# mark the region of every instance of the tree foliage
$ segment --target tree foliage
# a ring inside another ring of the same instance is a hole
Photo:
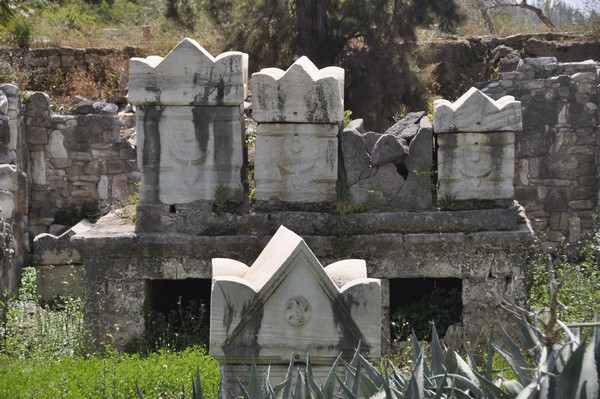
[[[306,55],[319,67],[338,65],[346,69],[346,107],[354,110],[355,115],[365,118],[371,128],[380,128],[389,123],[402,104],[408,109],[425,107],[420,91],[415,86],[418,81],[410,67],[407,55],[416,39],[416,28],[436,25],[442,32],[452,32],[461,20],[455,0],[260,0],[256,2],[228,0],[206,0],[205,6],[217,26],[224,31],[224,36],[230,38],[229,48],[249,52],[253,70],[274,66],[285,69],[299,56]],[[364,108],[367,102],[370,109]]]
[[[14,15],[14,11],[12,7],[11,8],[12,2],[13,1],[7,0],[0,0],[0,26],[7,26],[10,21],[11,21]]]

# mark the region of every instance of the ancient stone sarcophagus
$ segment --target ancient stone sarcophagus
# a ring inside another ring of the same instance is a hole
[[[257,129],[255,174],[257,199],[266,201],[273,199],[290,202],[328,202],[336,200],[336,185],[338,174],[338,143],[337,136],[343,116],[344,70],[338,67],[318,68],[306,57],[302,57],[285,71],[277,68],[264,69],[252,75],[253,111],[253,118],[258,124]]]
[[[444,100],[436,100],[434,112],[434,129],[438,145],[438,197],[447,196],[457,200],[485,200],[512,199],[514,195],[513,177],[514,173],[514,133],[522,130],[521,103],[510,96],[501,97],[497,102],[475,88],[471,88],[454,103]]]
[[[350,358],[360,343],[364,355],[371,358],[379,357],[381,350],[381,285],[378,279],[367,278],[365,261],[356,259],[339,261],[324,268],[301,237],[282,226],[273,237],[253,264],[249,267],[240,262],[229,259],[213,259],[213,280],[211,300],[210,355],[228,364],[249,364],[253,360],[259,364],[287,364],[293,354],[295,360],[304,359],[309,353],[313,364],[331,364],[341,353]]]
[[[201,200],[214,200],[217,187],[223,187],[227,191],[229,200],[241,200],[243,196],[241,173],[243,165],[243,102],[247,93],[247,73],[248,55],[240,52],[226,52],[214,58],[193,39],[184,39],[165,57],[151,56],[144,59],[132,57],[130,66],[129,101],[137,106],[138,164],[142,174],[141,199],[143,203],[183,204]]]

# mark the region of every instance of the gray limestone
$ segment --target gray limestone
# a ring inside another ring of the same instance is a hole
[[[388,162],[397,163],[403,162],[408,152],[408,146],[403,139],[398,139],[394,136],[390,134],[383,134],[378,139],[373,148],[370,158],[370,162],[371,166],[376,167]]]
[[[415,112],[398,122],[383,135],[375,132],[360,133],[356,130],[346,128],[340,135],[340,140],[343,163],[343,175],[352,201],[359,204],[389,207],[393,209],[416,210],[432,209],[432,174],[433,152],[432,127],[427,117],[423,117],[424,112]]]

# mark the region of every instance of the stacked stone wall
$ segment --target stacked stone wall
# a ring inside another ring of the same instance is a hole
[[[482,91],[493,98],[511,95],[521,101],[523,112],[523,131],[515,137],[515,197],[525,208],[535,230],[549,249],[562,242],[576,243],[582,234],[595,228],[595,216],[598,211],[598,159],[600,148],[599,103],[600,63],[592,61],[576,63],[559,63],[553,56],[520,60],[515,71],[501,73],[501,79],[483,85]]]
[[[26,231],[28,220],[27,210],[28,196],[25,170],[26,160],[26,153],[22,137],[23,131],[20,102],[20,91],[16,86],[9,84],[2,84],[0,88],[0,237],[0,301],[5,294],[11,295],[15,293],[21,268],[28,255],[29,249]]]
[[[137,190],[135,183],[139,181],[134,143],[127,137],[128,125],[127,119],[119,118],[116,105],[103,103],[86,103],[78,107],[77,114],[69,115],[51,114],[49,97],[44,93],[36,92],[28,98],[25,110],[25,135],[29,153],[30,163],[31,195],[29,228],[32,236],[48,232],[48,227],[53,223],[58,210],[73,207],[80,207],[87,201],[97,201],[101,207],[113,205],[126,205],[129,196]]]
[[[52,48],[22,49],[0,49],[0,60],[6,61],[10,66],[17,67],[21,71],[26,73],[30,80],[36,82],[36,75],[47,75],[49,71],[58,71],[64,74],[70,72],[76,68],[82,69],[88,72],[92,72],[100,66],[108,64],[120,60],[126,63],[129,58],[136,56],[140,56],[143,52],[139,49],[131,47],[126,47],[122,49],[110,48],[90,48],[54,47]]]

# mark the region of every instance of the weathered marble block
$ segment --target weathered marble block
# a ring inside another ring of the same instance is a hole
[[[521,103],[510,96],[501,97],[497,102],[473,87],[454,103],[444,100],[436,100],[434,112],[434,129],[438,146],[438,197],[448,196],[458,200],[483,200],[512,199],[514,195],[514,187],[513,183],[515,158],[514,151],[515,132],[522,130],[522,122]]]
[[[346,357],[351,357],[360,341],[364,355],[371,358],[379,357],[381,348],[381,280],[366,277],[366,263],[362,260],[344,260],[323,268],[301,237],[281,226],[251,267],[231,259],[212,259],[213,281],[211,298],[210,345],[210,354],[226,364],[248,364],[254,360],[258,364],[288,364],[291,355],[296,359],[306,359],[307,352],[314,364],[331,364],[341,352]]]
[[[344,69],[337,67],[330,67],[319,69],[304,55],[285,71],[277,68],[266,68],[252,75],[253,111],[253,119],[258,122],[340,123],[343,119]]]
[[[248,55],[240,52],[227,52],[214,57],[195,41],[185,37],[166,57],[152,56],[145,58],[134,58],[130,59],[129,82],[129,101],[136,105],[148,104],[179,105],[240,105],[247,96],[248,76]]]
[[[465,132],[515,131],[522,131],[521,102],[515,100],[513,96],[505,96],[496,101],[477,89],[472,87],[454,103],[442,99],[434,101],[434,129],[436,133]]]
[[[257,200],[269,200],[273,198],[289,202],[313,202],[334,201],[336,197],[336,186],[338,171],[338,124],[305,124],[279,123],[277,124],[258,124],[256,131],[256,145],[255,176],[256,186],[255,194]]]
[[[137,119],[138,163],[142,175],[141,198],[142,202],[158,202],[168,204],[177,204],[188,203],[199,200],[214,200],[217,187],[223,185],[229,189],[229,198],[233,200],[241,200],[243,196],[243,187],[241,181],[241,169],[243,165],[243,126],[241,106],[178,106],[174,107],[142,106],[137,109]]]
[[[437,136],[438,150],[438,195],[452,197],[457,200],[481,200],[512,199],[514,195],[513,179],[514,175],[514,132],[495,132],[491,133],[467,133],[441,134]]]

